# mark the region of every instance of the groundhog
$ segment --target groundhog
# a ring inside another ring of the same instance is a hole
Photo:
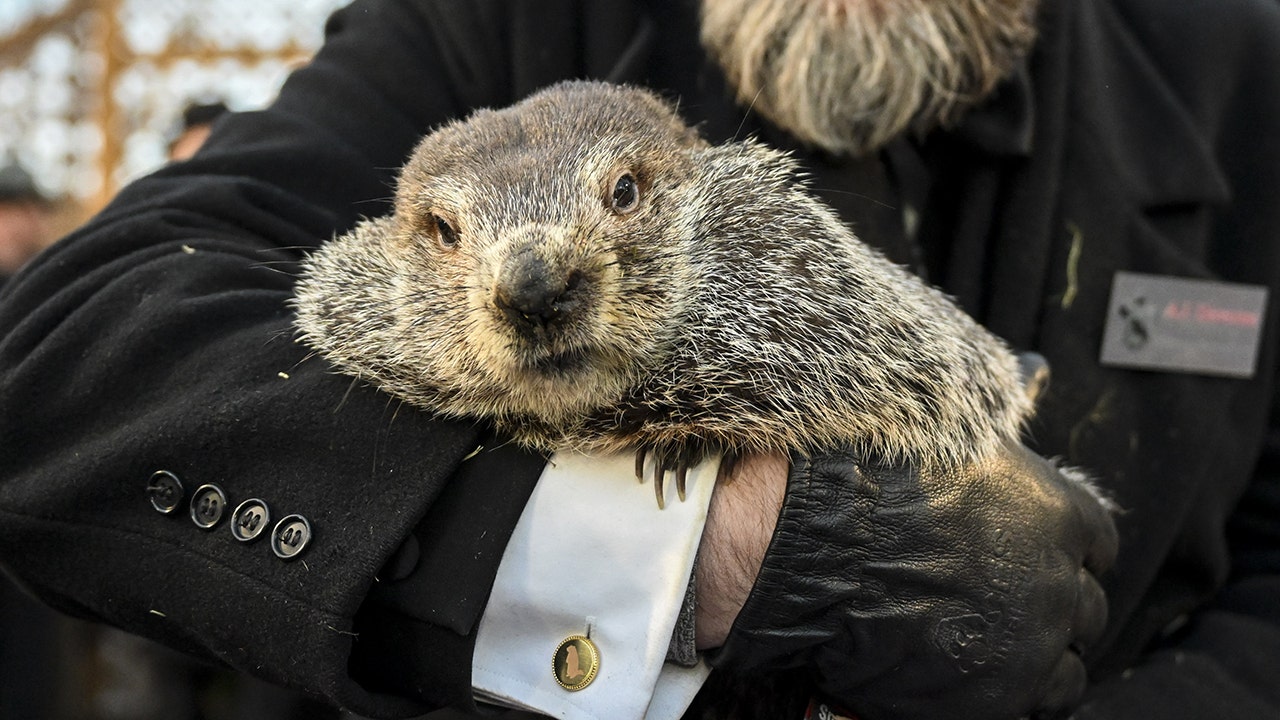
[[[299,337],[339,367],[415,405],[449,416],[484,419],[527,446],[544,451],[637,451],[638,470],[651,453],[660,504],[662,470],[681,471],[707,456],[845,448],[922,467],[976,462],[1017,437],[1031,407],[1014,353],[940,293],[863,243],[808,189],[793,157],[752,140],[711,145],[682,121],[673,107],[649,91],[588,81],[553,86],[505,110],[482,110],[425,136],[400,173],[392,215],[370,219],[323,246],[307,260],[295,294]]]

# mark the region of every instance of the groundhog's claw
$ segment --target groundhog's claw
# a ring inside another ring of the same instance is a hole
[[[654,484],[657,502],[659,509],[665,509],[664,488],[664,475],[662,458],[655,453]],[[645,463],[648,453],[648,449],[642,445],[635,452],[635,473],[637,479],[642,485],[645,481]]]
[[[678,498],[682,502],[686,500],[688,464],[682,461],[671,462],[660,450],[652,453],[654,461],[652,474],[658,508],[665,509],[665,478],[667,471],[674,471],[676,479],[676,489]],[[645,466],[646,460],[650,454],[648,448],[642,447],[636,450],[635,469],[637,479],[640,483],[645,483]]]
[[[646,448],[642,446],[636,450],[635,457],[635,474],[638,481],[643,485],[644,479],[644,465],[646,457]]]

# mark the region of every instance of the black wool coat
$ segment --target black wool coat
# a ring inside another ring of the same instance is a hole
[[[338,375],[294,342],[288,300],[300,254],[365,217],[386,212],[394,173],[422,132],[478,106],[503,106],[556,79],[592,77],[647,84],[681,100],[682,112],[718,142],[742,131],[743,116],[697,47],[694,7],[683,0],[549,0],[543,3],[361,0],[330,20],[327,43],[314,62],[294,74],[269,109],[225,118],[199,156],[135,182],[91,222],[32,263],[0,296],[0,561],[24,584],[56,608],[107,622],[371,715],[401,715],[469,701],[469,661],[473,633],[504,545],[544,460],[508,447],[471,456],[485,429],[431,418]],[[805,152],[818,186],[867,240],[920,267],[1009,343],[1047,355],[1055,376],[1028,441],[1040,451],[1089,469],[1123,506],[1121,556],[1104,580],[1113,606],[1107,637],[1089,656],[1094,677],[1079,718],[1280,718],[1280,435],[1275,383],[1280,284],[1280,6],[1269,0],[1047,0],[1026,83],[1012,84],[963,126],[908,145],[928,180],[916,183],[894,154],[853,164]],[[1256,373],[1250,380],[1114,368],[1098,363],[1113,276],[1121,270],[1262,285],[1272,290]],[[286,562],[271,551],[272,538],[237,541],[226,519],[207,531],[192,521],[185,504],[207,483],[221,487],[228,510],[257,497],[275,518],[301,514],[312,529],[305,550]],[[156,511],[147,485],[160,469],[181,481],[183,504],[171,515]],[[903,238],[900,206],[918,192],[925,254]],[[748,117],[748,129],[786,145],[779,133]]]

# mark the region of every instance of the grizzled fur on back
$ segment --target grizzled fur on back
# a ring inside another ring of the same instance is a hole
[[[425,137],[401,173],[393,215],[368,220],[311,256],[297,288],[296,307],[301,338],[338,366],[416,405],[450,416],[486,419],[536,449],[650,450],[695,461],[703,453],[806,450],[843,446],[925,466],[977,460],[1017,435],[1030,407],[1013,353],[940,294],[859,241],[831,210],[807,192],[791,157],[752,140],[711,146],[683,123],[672,108],[648,91],[596,83],[568,83],[549,88],[506,110],[482,110]]]

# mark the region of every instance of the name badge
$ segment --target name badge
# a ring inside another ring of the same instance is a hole
[[[1250,379],[1255,374],[1258,349],[1264,320],[1268,291],[1267,287],[1125,272],[1118,272],[1114,279],[1099,361],[1106,366],[1191,373]]]

